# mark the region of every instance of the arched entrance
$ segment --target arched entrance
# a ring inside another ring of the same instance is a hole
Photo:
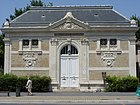
[[[61,51],[61,76],[60,74],[61,78],[60,76],[61,80],[60,78],[61,82],[61,87],[78,87],[79,85],[79,64],[78,51],[76,47],[70,44],[69,44],[65,46],[64,46]]]

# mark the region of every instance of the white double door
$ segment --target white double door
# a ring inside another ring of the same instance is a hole
[[[77,56],[71,56],[73,55],[67,56],[62,56],[61,54],[61,87],[78,87],[79,85],[79,60]]]

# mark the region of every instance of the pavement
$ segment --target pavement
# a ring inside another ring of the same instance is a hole
[[[96,103],[104,103],[109,104],[107,103],[113,104],[111,103],[120,104],[132,104],[130,103],[140,104],[140,97],[137,97],[135,94],[135,92],[128,92],[124,93],[114,92],[48,92],[44,93],[36,92],[33,93],[33,96],[29,96],[28,97],[27,92],[21,92],[19,97],[16,97],[16,93],[14,92],[12,92],[8,98],[7,93],[0,93],[0,104],[3,103],[20,103],[24,104],[29,103],[33,104],[38,103],[38,104],[49,103],[60,103],[58,104],[63,103]]]

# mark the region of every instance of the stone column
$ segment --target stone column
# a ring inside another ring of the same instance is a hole
[[[4,60],[4,74],[9,73],[11,72],[10,67],[11,66],[10,61],[10,55],[11,57],[10,53],[11,55],[10,50],[10,39],[8,38],[4,38],[5,46],[5,53],[4,57],[5,55]]]
[[[79,80],[83,80],[80,82],[88,81],[88,40],[87,39],[83,39],[81,42],[81,46],[82,44],[81,49],[81,72],[80,70],[81,75],[81,79]]]
[[[49,62],[50,67],[49,74],[51,77],[53,82],[56,81],[57,81],[57,46],[58,42],[57,39],[52,39],[50,43],[50,49]]]
[[[135,39],[131,39],[130,41],[129,48],[129,68],[130,68],[129,72],[131,76],[136,76],[136,52],[135,43]]]

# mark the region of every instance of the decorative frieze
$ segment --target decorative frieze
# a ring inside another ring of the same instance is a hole
[[[64,24],[59,26],[58,29],[84,29],[82,27],[71,22],[68,22],[64,23]]]
[[[89,40],[87,38],[83,38],[81,42],[82,45],[88,45],[89,44]]]
[[[103,52],[105,53],[101,53],[101,58],[104,64],[108,67],[112,67],[112,66],[115,61],[116,56],[115,53],[107,52]]]
[[[56,46],[58,44],[58,40],[54,38],[51,39],[51,44],[52,46]]]
[[[33,52],[25,52],[23,55],[23,59],[26,63],[25,66],[28,67],[33,67],[36,63],[37,58],[37,54]]]

